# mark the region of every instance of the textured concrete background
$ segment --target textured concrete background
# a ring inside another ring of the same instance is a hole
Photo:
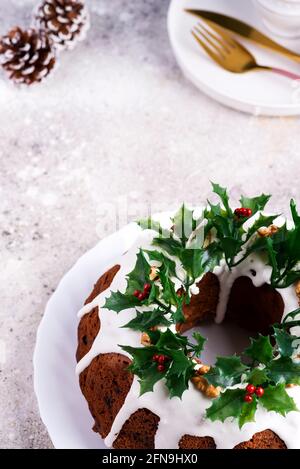
[[[53,446],[40,419],[33,388],[32,356],[36,331],[48,299],[62,276],[83,253],[109,232],[115,230],[115,218],[107,215],[107,208],[120,207],[119,225],[126,223],[126,219],[147,211],[149,204],[165,208],[180,200],[202,202],[208,195],[210,178],[228,186],[235,197],[242,189],[247,195],[261,191],[274,193],[273,206],[286,207],[290,195],[300,200],[299,186],[294,177],[299,174],[299,118],[273,119],[251,117],[225,108],[202,95],[182,77],[170,50],[166,28],[167,0],[90,0],[89,4],[92,18],[92,26],[87,41],[61,57],[61,65],[52,79],[29,90],[16,90],[0,78],[0,220],[1,262],[0,279],[1,297],[0,320],[0,447],[23,448],[45,448]],[[33,0],[1,0],[0,35],[16,24],[29,25]]]

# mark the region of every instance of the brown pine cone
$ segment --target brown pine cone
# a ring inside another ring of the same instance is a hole
[[[48,35],[52,40],[54,45],[57,49],[70,49],[74,47],[76,42],[84,39],[89,25],[89,18],[87,9],[84,3],[78,0],[42,0],[35,13],[35,23],[36,27],[46,31]]]
[[[43,32],[32,29],[24,30],[16,26],[6,35],[0,38],[0,62],[2,66],[6,71],[10,79],[17,83],[30,85],[34,83],[39,82],[48,75],[55,65],[55,54],[50,41],[46,34]]]

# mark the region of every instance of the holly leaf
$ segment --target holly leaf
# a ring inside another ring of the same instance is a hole
[[[278,216],[279,215],[267,216],[260,214],[257,220],[251,225],[247,231],[246,239],[249,240],[252,235],[257,232],[259,228],[263,227],[267,227],[273,223],[274,219],[276,219]]]
[[[209,383],[215,386],[220,386],[224,388],[237,384],[241,381],[241,376],[246,372],[248,368],[242,364],[240,357],[234,355],[227,357],[217,357],[217,359],[214,367],[210,368],[209,372],[205,376],[205,377]]]
[[[202,336],[201,335],[200,333],[196,332],[194,332],[192,336],[193,338],[196,342],[196,344],[190,344],[191,349],[196,356],[200,356],[204,348],[204,345],[207,339]]]
[[[190,379],[194,372],[194,365],[191,361],[185,354],[183,350],[174,350],[168,353],[172,360],[171,364],[166,374],[166,385],[169,390],[171,398],[175,396],[181,398],[184,391],[188,388]]]
[[[152,244],[159,247],[163,250],[164,250],[169,254],[178,257],[180,254],[182,247],[181,243],[177,240],[173,238],[168,238],[170,239],[164,238],[154,238],[152,242]]]
[[[181,241],[183,246],[184,246],[189,237],[196,227],[196,220],[193,219],[193,210],[189,209],[183,204],[174,216],[173,220],[173,229],[174,233]]]
[[[121,293],[122,292],[116,291],[118,292],[112,292],[110,296],[106,300],[105,305],[104,303],[104,308],[114,311],[118,313],[123,310],[130,308],[133,308],[139,305],[140,305],[140,301],[135,297],[133,295],[129,295]]]
[[[154,386],[158,381],[162,379],[165,373],[159,372],[157,369],[157,364],[153,363],[145,372],[140,375],[139,384],[140,382],[140,396],[148,392],[154,391],[153,390]]]
[[[183,323],[186,321],[185,318],[183,310],[183,304],[181,301],[177,306],[177,307],[176,311],[172,311],[171,313],[173,322],[177,324],[178,323]]]
[[[278,385],[274,386],[269,385],[265,390],[263,395],[260,399],[260,403],[269,411],[274,411],[284,416],[289,412],[298,410],[296,406],[295,402],[288,394],[285,389],[285,385],[283,383]]]
[[[211,242],[208,246],[204,251],[203,256],[203,261],[204,271],[207,272],[212,272],[216,266],[220,264],[221,259],[223,259],[224,255],[223,251],[220,247],[219,243],[215,242]]]
[[[150,217],[148,218],[142,219],[136,222],[143,230],[145,230],[149,229],[159,233],[160,237],[167,238],[168,238],[172,235],[171,231],[164,229],[158,221],[154,220]]]
[[[289,324],[290,319],[291,320],[294,320],[299,314],[300,316],[300,308],[297,308],[297,309],[289,313],[285,316],[283,320],[283,324]]]
[[[160,335],[159,339],[156,344],[157,349],[159,349],[159,351],[164,351],[162,350],[168,351],[180,349],[186,346],[188,342],[188,341],[187,337],[179,335],[180,334],[175,334],[169,329],[168,329],[164,332],[160,331]]]
[[[204,251],[201,249],[183,249],[180,254],[180,258],[183,267],[186,271],[189,276],[195,279],[199,277],[204,272],[203,263],[203,259]]]
[[[219,196],[228,215],[232,214],[232,211],[229,205],[229,197],[226,188],[222,187],[218,184],[211,182],[212,186],[213,192]]]
[[[241,248],[244,243],[241,239],[236,239],[232,237],[225,237],[221,239],[220,240],[220,244],[223,251],[226,259],[230,261],[232,261],[241,249]]]
[[[273,381],[276,384],[282,383],[289,384],[300,384],[300,364],[294,362],[291,358],[283,356],[277,359],[272,360],[269,364],[267,368],[267,372],[269,379]]]
[[[214,399],[212,404],[206,411],[206,417],[213,421],[219,420],[223,422],[229,417],[239,418],[240,415],[243,408],[244,403],[243,398],[246,392],[242,389],[239,388],[235,389],[228,389],[224,392],[220,394],[218,398]]]
[[[255,368],[251,370],[247,376],[247,380],[250,384],[251,383],[256,386],[260,385],[269,381],[269,379],[267,375],[266,369],[263,369]]]
[[[171,321],[170,321],[164,316],[165,312],[159,309],[156,309],[152,311],[145,311],[141,313],[138,312],[136,317],[127,323],[127,324],[121,327],[128,328],[139,331],[143,332],[155,326],[159,325],[163,326],[167,326],[171,325]]]
[[[272,359],[273,355],[273,349],[270,340],[269,336],[264,336],[260,334],[257,339],[251,338],[251,345],[245,349],[244,354],[260,363],[266,364]]]
[[[179,300],[179,299],[176,293],[175,286],[174,282],[171,279],[169,268],[167,264],[163,264],[160,269],[159,272],[159,276],[162,287],[162,297],[165,302],[176,306],[178,304]]]
[[[145,283],[149,281],[150,267],[144,254],[141,249],[137,254],[137,260],[134,269],[129,273],[127,278],[128,282],[126,292],[127,295],[132,295],[134,291],[138,289],[142,289]]]
[[[295,226],[298,226],[300,223],[300,217],[297,210],[295,201],[292,198],[290,201],[290,208],[292,216]]]
[[[134,347],[123,345],[119,345],[123,350],[130,354],[134,358],[130,366],[130,370],[134,372],[139,375],[142,372],[150,367],[153,363],[152,359],[154,352],[156,354],[155,347],[151,346],[147,347]]]
[[[293,354],[295,349],[295,345],[293,345],[298,338],[298,340],[300,339],[296,336],[292,335],[283,329],[279,328],[273,326],[274,334],[275,339],[278,347],[278,350],[281,356],[286,357],[291,357]]]
[[[244,424],[255,421],[255,415],[257,408],[257,400],[254,396],[252,403],[243,402],[239,418],[238,420],[239,424],[239,428],[242,428]]]
[[[161,252],[154,250],[147,250],[143,251],[148,255],[150,261],[156,261],[161,263],[161,265],[165,265],[168,269],[170,276],[175,277],[176,277],[176,263],[171,259],[165,255]]]
[[[252,210],[252,215],[259,211],[264,210],[265,207],[272,195],[268,195],[262,194],[261,195],[254,197],[250,198],[243,196],[241,196],[240,201],[242,207],[249,208]]]

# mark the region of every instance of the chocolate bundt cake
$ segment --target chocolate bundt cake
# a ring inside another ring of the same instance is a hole
[[[130,272],[134,271],[137,255],[142,251],[150,254],[153,247],[154,231],[137,229],[139,233],[136,243],[118,262],[99,278],[79,315],[77,359],[77,368],[81,389],[95,422],[94,431],[99,433],[108,447],[126,449],[174,448],[191,449],[214,449],[218,448],[249,449],[266,448],[277,449],[300,448],[300,413],[293,410],[280,414],[258,406],[255,419],[249,419],[241,427],[232,417],[216,420],[205,418],[205,411],[215,396],[201,393],[191,379],[181,398],[168,396],[164,380],[157,381],[152,392],[140,393],[140,385],[134,369],[128,369],[133,360],[130,354],[122,346],[141,347],[141,331],[123,326],[135,318],[136,311],[142,312],[143,308],[128,306],[119,311],[107,307],[107,299],[112,297],[113,292],[125,293]],[[250,336],[269,335],[272,325],[280,323],[289,312],[298,308],[298,299],[294,283],[284,288],[274,288],[270,283],[270,269],[264,253],[257,252],[247,256],[243,262],[230,269],[222,262],[200,276],[195,283],[190,298],[182,303],[183,319],[177,322],[174,334],[181,334],[208,321],[235,323],[249,331]],[[300,405],[300,386],[286,386],[288,394]],[[152,284],[159,283],[159,267],[153,261],[150,273],[154,269],[158,276],[150,277]],[[149,327],[146,346],[152,343],[151,331],[156,332],[158,327]],[[139,290],[130,293],[136,297],[141,294]],[[182,295],[177,288],[177,296]]]

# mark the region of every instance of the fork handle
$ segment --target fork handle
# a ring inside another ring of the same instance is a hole
[[[285,77],[294,80],[300,80],[300,75],[294,73],[280,68],[274,67],[262,66],[258,67],[265,70],[268,70]]]

